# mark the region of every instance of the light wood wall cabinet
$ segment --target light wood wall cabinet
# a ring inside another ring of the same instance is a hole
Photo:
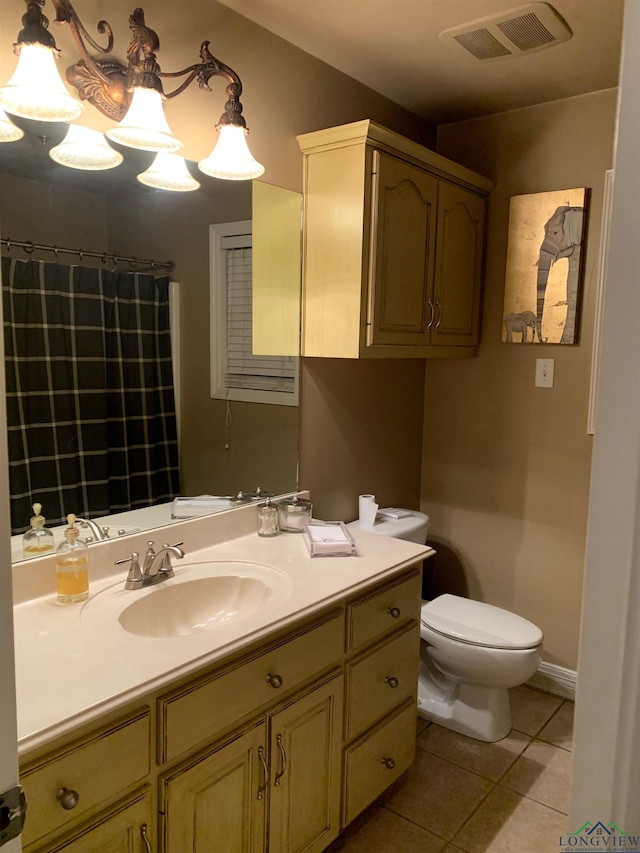
[[[494,183],[425,148],[367,120],[297,137],[304,156],[304,196],[302,356],[354,358],[369,357],[460,357],[474,355],[478,343],[484,239],[485,200]]]
[[[31,756],[21,766],[21,779],[29,803],[24,843],[26,853],[209,853],[321,853],[342,829],[408,768],[414,756],[419,643],[420,570],[415,567],[282,632],[139,701]]]

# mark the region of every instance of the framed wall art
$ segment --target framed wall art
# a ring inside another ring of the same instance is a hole
[[[585,187],[564,190],[515,196],[510,199],[509,223],[502,334],[502,340],[507,343],[572,344],[577,342],[579,309],[583,278],[583,245],[586,228],[588,191]]]

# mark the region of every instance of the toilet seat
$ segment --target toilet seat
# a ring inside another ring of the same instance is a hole
[[[498,607],[448,594],[444,594],[431,601],[424,603],[421,608],[421,621],[423,625],[439,634],[464,643],[498,649],[524,650],[536,648],[542,643],[543,635],[538,627],[524,618]]]

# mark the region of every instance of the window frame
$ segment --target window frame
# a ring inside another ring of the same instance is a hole
[[[252,220],[239,221],[216,224],[209,227],[210,263],[210,397],[215,399],[276,405],[299,406],[299,358],[295,358],[294,381],[294,391],[262,390],[243,388],[231,388],[226,386],[227,350],[227,270],[226,251],[222,244],[225,238],[236,237],[241,238],[252,233]]]

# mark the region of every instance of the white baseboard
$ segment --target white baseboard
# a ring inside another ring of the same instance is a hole
[[[543,661],[540,665],[537,672],[527,683],[529,685],[540,690],[575,701],[577,682],[577,672],[554,664],[547,663]]]

